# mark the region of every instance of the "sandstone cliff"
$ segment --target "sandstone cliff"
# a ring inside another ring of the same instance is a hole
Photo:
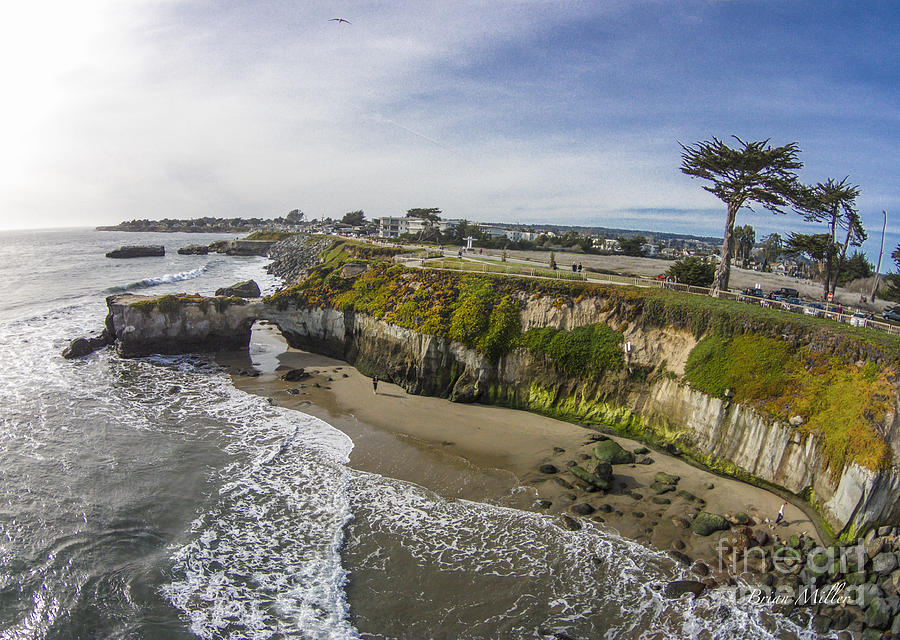
[[[394,314],[367,312],[341,299],[323,297],[320,291],[259,301],[183,296],[152,298],[117,296],[110,298],[107,330],[117,338],[119,353],[125,356],[242,347],[248,343],[253,322],[263,318],[276,324],[290,345],[344,359],[363,371],[400,384],[410,392],[445,397],[455,401],[491,403],[529,410],[628,435],[683,454],[724,474],[785,490],[813,504],[834,533],[850,539],[873,526],[900,523],[900,474],[896,465],[900,406],[896,385],[877,389],[890,388],[883,411],[873,413],[876,430],[890,446],[887,457],[872,465],[851,457],[835,457],[833,444],[813,428],[802,429],[752,403],[735,400],[730,389],[718,396],[692,387],[685,373],[688,361],[709,329],[696,330],[696,319],[688,318],[684,326],[646,321],[653,308],[640,313],[600,295],[577,295],[564,300],[557,295],[516,292],[515,321],[524,338],[542,330],[569,332],[597,326],[613,335],[621,366],[584,373],[519,339],[497,357],[485,355],[491,350],[401,324],[399,312],[412,314],[408,324],[428,322],[427,310],[414,296],[430,301],[439,295],[415,273],[401,273],[402,282],[389,284],[411,290],[414,304],[398,303]],[[868,344],[832,347],[833,336],[815,334],[814,340],[830,349],[849,348],[883,363],[886,356]],[[788,327],[768,342],[789,345],[812,340]],[[871,373],[862,361],[847,368],[849,382],[890,369],[881,364]],[[367,273],[360,278],[384,279],[384,273]]]

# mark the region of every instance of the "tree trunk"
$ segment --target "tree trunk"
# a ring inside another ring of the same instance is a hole
[[[712,288],[712,295],[718,297],[719,293],[728,290],[731,258],[734,248],[734,223],[736,218],[736,214],[741,204],[729,202],[727,210],[727,218],[721,254],[721,258],[717,268]]]
[[[845,259],[849,244],[853,227],[851,220],[847,233],[840,255],[835,264],[835,269],[832,280],[830,292],[833,294],[835,293],[838,280],[840,274],[841,266]]]
[[[832,282],[836,282],[836,276],[834,275],[835,267],[835,257],[836,233],[838,218],[838,208],[836,204],[832,211],[832,215],[830,223],[830,243],[826,249],[825,260],[825,267],[826,267],[824,279],[824,298],[827,302],[828,293],[832,290]]]

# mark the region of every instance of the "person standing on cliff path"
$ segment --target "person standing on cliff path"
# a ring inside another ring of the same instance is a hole
[[[775,523],[776,526],[781,523],[781,522],[784,518],[784,511],[787,503],[783,503],[781,506],[776,518]]]
[[[378,380],[377,376],[373,376],[373,394],[377,396],[377,392]]]

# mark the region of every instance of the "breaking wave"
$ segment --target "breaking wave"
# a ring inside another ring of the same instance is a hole
[[[125,285],[110,287],[105,291],[109,293],[120,293],[133,290],[153,287],[197,278],[203,275],[208,269],[208,265],[203,266],[193,270],[147,278],[142,280]]]

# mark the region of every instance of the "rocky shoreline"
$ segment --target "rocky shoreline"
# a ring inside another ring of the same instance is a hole
[[[320,263],[320,256],[333,242],[333,238],[311,236],[304,234],[297,234],[273,244],[269,252],[270,263],[266,267],[267,272],[281,279],[285,286],[289,286],[305,277],[311,268]]]
[[[577,452],[554,448],[529,482],[539,491],[538,509],[558,513],[558,525],[569,530],[580,530],[584,518],[618,527],[628,518],[647,523],[643,530],[629,532],[639,543],[664,549],[675,561],[690,571],[693,577],[670,582],[663,594],[674,599],[690,593],[696,598],[709,589],[731,589],[738,600],[771,603],[775,611],[820,634],[842,632],[846,637],[889,638],[900,637],[900,528],[888,527],[873,528],[863,540],[851,545],[824,545],[810,535],[743,512],[719,514],[707,510],[707,499],[679,488],[680,476],[662,471],[655,472],[650,483],[636,489],[629,470],[657,464],[650,450],[641,446],[629,451],[604,434],[590,434]],[[671,524],[676,528],[666,546],[654,532]],[[714,492],[715,484],[709,481],[704,488]],[[553,500],[543,497],[547,492],[556,496]]]

